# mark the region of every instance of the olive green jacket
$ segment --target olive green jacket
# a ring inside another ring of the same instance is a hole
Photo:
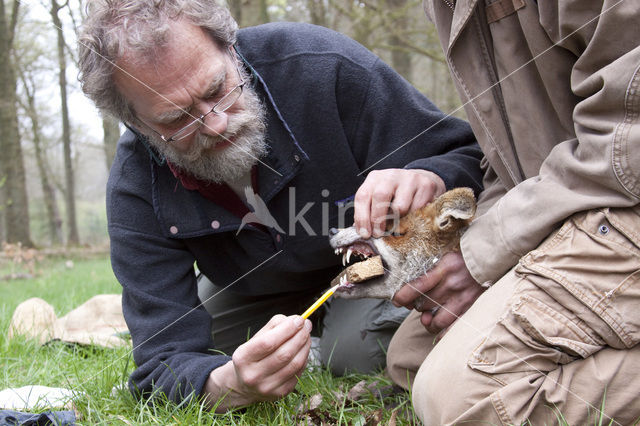
[[[470,272],[478,282],[488,286],[498,279],[572,214],[589,209],[606,208],[615,214],[615,207],[637,207],[640,196],[640,2],[636,0],[507,0],[489,1],[467,0],[425,0],[425,12],[435,24],[455,83],[474,131],[485,155],[485,192],[480,196],[478,216],[462,239],[462,252]],[[622,214],[629,236],[638,243],[640,224]]]

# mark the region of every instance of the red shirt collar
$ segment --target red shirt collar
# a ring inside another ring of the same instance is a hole
[[[234,191],[225,183],[214,183],[201,180],[179,169],[167,160],[167,164],[174,175],[181,183],[184,188],[188,190],[197,190],[202,196],[226,209],[238,217],[242,218],[251,211]],[[258,193],[257,167],[253,166],[251,170],[251,182],[254,193]]]

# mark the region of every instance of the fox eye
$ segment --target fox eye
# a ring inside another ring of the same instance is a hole
[[[403,221],[398,221],[400,222],[392,222],[388,223],[387,230],[389,234],[390,235],[394,237],[399,237],[405,235],[409,228],[408,229],[407,223]]]
[[[405,233],[400,230],[396,228],[396,229],[391,230],[390,235],[394,237],[399,237],[404,235]]]

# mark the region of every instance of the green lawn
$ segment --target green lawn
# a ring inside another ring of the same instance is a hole
[[[324,370],[305,373],[295,391],[282,400],[272,403],[262,403],[220,415],[209,413],[196,401],[180,406],[159,399],[152,402],[135,400],[123,387],[129,374],[134,368],[129,348],[113,349],[71,346],[56,342],[40,347],[37,343],[20,338],[9,341],[6,334],[12,313],[18,304],[31,297],[39,297],[53,305],[58,318],[98,293],[120,293],[120,287],[111,271],[108,259],[104,256],[96,259],[73,259],[73,268],[66,265],[68,259],[49,259],[39,262],[35,278],[0,281],[0,293],[3,301],[0,313],[0,325],[4,331],[0,334],[0,389],[30,385],[40,385],[72,389],[76,395],[75,406],[79,415],[78,424],[179,424],[190,425],[203,424],[280,425],[303,424],[347,424],[351,425],[404,424],[418,423],[411,412],[409,394],[392,389],[390,381],[382,376],[353,375],[337,379]],[[16,268],[6,263],[0,265],[0,276],[14,272]]]

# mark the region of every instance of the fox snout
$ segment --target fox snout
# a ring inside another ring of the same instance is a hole
[[[432,268],[445,253],[459,250],[459,240],[464,229],[471,221],[475,213],[476,205],[473,191],[468,188],[457,188],[446,192],[429,204],[402,217],[394,228],[387,231],[383,237],[362,239],[353,226],[348,228],[330,230],[330,244],[338,255],[342,255],[345,266],[351,262],[368,258],[377,255],[381,256],[384,269],[384,275],[357,284],[346,282],[342,273],[332,281],[332,286],[341,283],[335,294],[344,298],[362,298],[366,297],[392,299],[396,292],[405,284],[416,279]]]

